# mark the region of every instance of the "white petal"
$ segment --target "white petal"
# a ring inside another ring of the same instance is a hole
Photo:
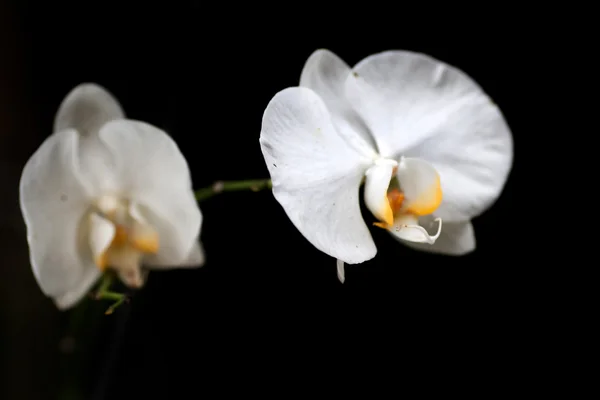
[[[117,173],[114,157],[98,135],[90,135],[88,136],[80,136],[78,151],[79,164],[77,172],[88,196],[96,201],[103,197],[117,197],[121,188],[119,184],[120,177]]]
[[[405,197],[403,208],[410,213],[421,216],[433,213],[440,205],[443,199],[443,195],[441,187],[439,174],[431,164],[423,160],[416,158],[408,158],[402,157],[398,165],[397,178],[401,189]]]
[[[78,283],[78,285],[58,296],[53,299],[58,309],[65,310],[75,306],[91,289],[101,276],[101,271],[96,268],[87,268],[84,272]]]
[[[463,72],[426,55],[403,51],[390,51],[368,57],[356,65],[354,70],[358,76],[350,75],[346,83],[347,97],[368,125],[383,156],[405,156],[422,158],[432,163],[439,173],[445,200],[436,213],[446,221],[464,221],[478,215],[490,206],[500,194],[512,164],[513,146],[511,133],[499,109],[473,80]]]
[[[429,234],[427,230],[420,225],[417,217],[409,214],[399,216],[395,219],[393,227],[389,229],[393,236],[406,242],[425,243],[429,245],[434,244],[441,234],[442,230],[442,221],[439,217],[434,222],[438,224],[437,229],[433,234]]]
[[[98,85],[91,83],[86,83],[79,85],[69,92],[62,102],[55,118],[54,127],[54,132],[61,131],[67,129],[74,129],[83,134],[97,133],[102,126],[107,122],[111,120],[124,118],[124,114],[121,107],[116,99],[107,91]]]
[[[144,259],[144,265],[150,268],[157,269],[187,268],[197,268],[203,266],[205,263],[205,255],[203,247],[200,242],[196,242],[193,246],[187,258],[181,262],[176,264],[171,263],[166,259],[160,259],[153,256],[149,256]]]
[[[89,200],[84,191],[79,179],[77,153],[79,136],[75,130],[66,130],[50,136],[31,157],[24,168],[20,182],[20,204],[27,229],[31,263],[35,277],[43,292],[65,307],[72,305],[80,299],[99,276],[99,272],[94,264],[88,244],[81,239],[83,229],[87,226],[84,216],[88,210]]]
[[[387,193],[393,173],[393,169],[399,164],[395,161],[382,159],[367,170],[364,192],[365,203],[367,207],[377,219],[389,225],[393,224],[394,218],[393,211],[388,200]]]
[[[375,143],[365,124],[345,98],[345,81],[351,73],[349,66],[335,54],[328,50],[320,49],[313,53],[306,62],[301,75],[300,86],[311,89],[321,97],[330,112],[332,120],[338,131],[347,141],[359,151],[369,157],[376,157]]]
[[[344,262],[341,260],[337,259],[336,262],[337,275],[340,282],[343,283],[345,282],[345,275]]]
[[[317,94],[309,89],[296,87],[283,90],[275,95],[264,112],[260,140],[261,149],[273,182],[273,194],[297,229],[317,248],[327,254],[350,264],[359,263],[375,257],[376,249],[368,229],[362,217],[359,202],[359,185],[371,160],[365,159],[337,134],[326,106]]]
[[[467,254],[475,250],[476,246],[476,242],[473,227],[471,222],[448,223],[445,222],[441,234],[434,244],[402,242],[412,248],[422,251],[447,255],[459,256]],[[422,225],[427,228],[430,233],[434,231],[436,223],[432,221],[431,225],[421,221]]]
[[[194,195],[188,164],[174,141],[163,131],[151,125],[142,122],[129,120],[118,120],[106,123],[100,131],[99,138],[107,148],[112,158],[111,169],[104,174],[112,174],[111,180],[118,183],[117,189],[122,196],[137,204],[146,221],[158,232],[160,240],[157,262],[175,264],[183,262],[188,256],[200,232],[202,216]]]
[[[107,219],[104,218],[95,213],[90,213],[89,220],[90,218],[89,242],[94,261],[97,266],[103,266],[104,268],[102,257],[108,249],[116,233],[116,228],[114,224]]]
[[[204,265],[205,261],[205,253],[201,242],[196,241],[191,251],[186,260],[179,265],[179,267],[200,267]]]

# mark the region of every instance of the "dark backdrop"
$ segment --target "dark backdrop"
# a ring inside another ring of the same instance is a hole
[[[517,33],[515,20],[484,14],[447,18],[444,25],[432,19],[432,13],[444,19],[447,11],[412,12],[377,9],[379,17],[370,17],[357,7],[350,18],[329,17],[303,3],[285,8],[244,9],[231,3],[205,5],[198,2],[80,3],[51,2],[4,4],[0,10],[1,81],[0,108],[2,167],[2,261],[1,278],[2,400],[71,398],[114,399],[159,395],[165,398],[196,398],[239,390],[257,395],[275,393],[284,398],[303,389],[325,395],[324,381],[339,388],[367,384],[370,391],[387,382],[399,390],[408,382],[432,383],[427,377],[440,370],[453,371],[465,362],[472,367],[450,385],[465,383],[465,375],[480,380],[494,379],[478,367],[508,357],[521,314],[514,313],[522,286],[514,260],[513,198],[515,177],[522,168],[519,153],[523,135],[519,129],[523,101],[520,90],[527,59],[515,64],[516,54],[527,50],[528,40]],[[379,250],[376,259],[348,269],[344,286],[336,278],[335,261],[315,249],[297,232],[269,191],[222,194],[201,204],[204,219],[202,235],[208,262],[203,269],[151,272],[146,287],[109,317],[102,313],[107,304],[87,302],[74,312],[60,313],[39,290],[29,267],[24,227],[18,207],[18,180],[25,161],[51,131],[53,117],[62,98],[77,84],[88,80],[103,85],[119,99],[129,117],[154,124],[172,134],[190,163],[195,187],[200,188],[218,180],[268,178],[258,141],[263,110],[275,92],[298,83],[304,61],[316,48],[329,48],[351,65],[370,54],[389,49],[406,49],[427,53],[463,69],[482,85],[503,111],[515,135],[516,160],[507,187],[493,208],[474,221],[479,249],[473,254],[458,259],[410,251],[378,228],[371,229]],[[377,371],[377,382],[366,378]]]

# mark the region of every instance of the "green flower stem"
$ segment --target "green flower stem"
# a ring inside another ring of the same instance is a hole
[[[96,296],[98,297],[99,296],[105,292],[107,292],[114,279],[114,275],[111,273],[109,273],[108,272],[103,275],[101,283],[98,288]]]
[[[112,300],[115,302],[106,310],[105,314],[112,314],[116,308],[122,304],[127,298],[125,294],[109,291],[109,289],[114,280],[114,274],[110,273],[104,273],[102,281],[94,297],[98,300]]]
[[[196,199],[199,201],[205,200],[217,194],[228,191],[237,191],[250,190],[256,192],[265,189],[272,189],[272,183],[270,179],[259,179],[257,180],[229,181],[218,181],[208,187],[200,189],[195,192]]]

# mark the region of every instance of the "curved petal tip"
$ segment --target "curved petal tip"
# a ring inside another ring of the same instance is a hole
[[[100,85],[93,83],[82,83],[71,90],[62,101],[55,118],[54,125],[54,132],[61,131],[67,129],[75,129],[82,134],[89,134],[97,131],[107,122],[116,119],[121,119],[125,117],[124,113],[119,103],[113,95]]]

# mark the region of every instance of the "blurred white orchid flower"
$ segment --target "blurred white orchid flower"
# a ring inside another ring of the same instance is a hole
[[[53,299],[59,309],[69,309],[87,293],[106,268],[113,268],[126,286],[140,288],[145,280],[140,266],[155,268],[194,267],[204,263],[203,251],[198,241],[202,216],[194,196],[188,165],[176,144],[165,132],[146,123],[126,119],[117,101],[104,89],[94,84],[82,84],[73,89],[62,102],[55,120],[54,131],[31,157],[24,168],[20,183],[20,203],[27,229],[31,263],[35,277],[43,292]]]
[[[375,223],[411,247],[444,254],[463,255],[475,249],[475,238],[470,220],[484,211],[497,199],[505,183],[512,164],[513,146],[511,133],[499,109],[473,80],[460,70],[426,55],[405,51],[389,51],[367,57],[351,69],[331,51],[317,50],[308,58],[301,75],[300,86],[285,89],[275,95],[264,112],[260,141],[263,155],[272,178],[274,195],[298,230],[318,249],[337,259],[338,277],[344,282],[344,263],[357,264],[373,258],[377,250],[361,214],[359,203],[359,187],[365,179],[364,199],[367,207],[380,222]]]

